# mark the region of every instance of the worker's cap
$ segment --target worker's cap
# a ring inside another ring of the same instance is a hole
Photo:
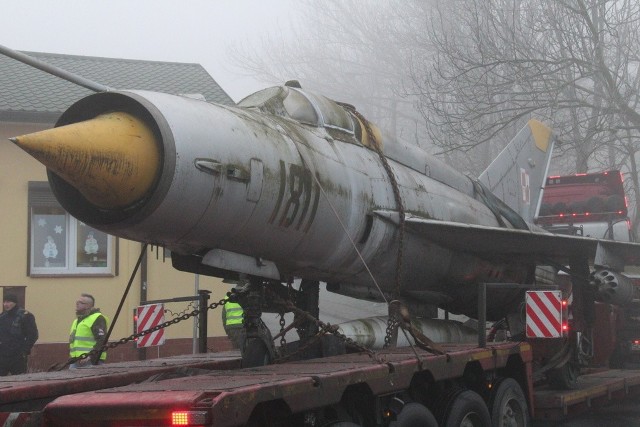
[[[17,304],[18,303],[18,299],[16,295],[12,294],[8,293],[10,294],[5,294],[4,297],[3,301],[7,301],[12,302]]]

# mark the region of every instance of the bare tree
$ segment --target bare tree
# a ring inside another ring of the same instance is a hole
[[[405,90],[409,75],[408,70],[416,48],[414,44],[415,34],[424,32],[423,25],[429,22],[423,17],[432,10],[430,1],[395,0],[377,3],[354,0],[323,1],[301,0],[298,5],[302,10],[302,17],[295,27],[295,36],[288,39],[265,38],[260,46],[252,46],[234,50],[234,57],[237,67],[267,83],[281,83],[290,79],[299,80],[303,88],[317,91],[337,100],[353,104],[365,115],[394,137],[415,143],[425,148],[429,148],[422,119],[415,108],[417,98]]]
[[[561,150],[573,149],[576,156],[575,171],[585,172],[595,152],[610,143],[616,144],[615,135],[624,121],[636,127],[640,124],[635,106],[638,88],[637,76],[632,72],[638,68],[638,32],[640,3],[633,1],[589,0],[558,0],[551,2],[528,0],[465,0],[440,4],[426,43],[435,44],[438,53],[433,70],[424,75],[415,73],[412,80],[421,96],[421,110],[435,142],[446,150],[467,149],[492,140],[507,129],[512,133],[514,124],[520,125],[523,119],[538,117],[552,126],[561,144]]]

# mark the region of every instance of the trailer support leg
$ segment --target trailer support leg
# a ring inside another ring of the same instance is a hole
[[[478,345],[481,349],[486,347],[486,287],[487,289],[486,283],[480,283],[478,290]]]

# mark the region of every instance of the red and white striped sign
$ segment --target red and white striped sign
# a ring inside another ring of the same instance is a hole
[[[20,427],[37,426],[42,425],[42,412],[0,412],[0,427]]]
[[[527,291],[526,296],[526,336],[529,338],[556,338],[562,336],[562,314],[563,310],[562,303],[562,292],[558,290],[552,291]]]
[[[137,307],[137,334],[152,328],[160,324],[164,323],[164,305],[160,303],[161,304],[151,304]],[[164,328],[138,338],[136,342],[138,348],[140,348],[161,345],[165,343]]]

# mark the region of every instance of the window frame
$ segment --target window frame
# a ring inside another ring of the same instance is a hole
[[[55,198],[48,182],[30,181],[28,185],[28,221],[27,276],[32,277],[112,277],[116,276],[118,271],[117,264],[119,248],[119,242],[116,237],[100,231],[84,224],[69,214],[58,202]],[[65,258],[64,266],[48,267],[35,265],[36,256],[34,251],[38,249],[35,245],[37,223],[34,219],[40,209],[60,210],[56,215],[64,215],[64,229],[63,227]],[[78,230],[82,227],[89,227],[91,231],[102,234],[101,240],[106,239],[107,244],[106,255],[106,266],[95,267],[89,266],[78,266]]]

